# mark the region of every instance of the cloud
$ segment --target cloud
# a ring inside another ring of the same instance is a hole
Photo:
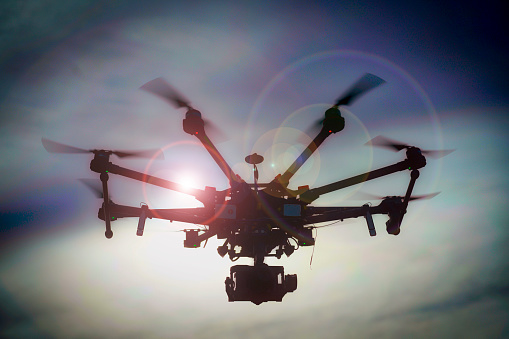
[[[490,301],[495,301],[503,305],[509,302],[509,285],[489,285],[491,286],[478,287],[459,293],[447,300],[422,306],[415,309],[413,312],[418,313],[425,313],[448,312],[454,311],[458,309],[468,308],[474,304]]]

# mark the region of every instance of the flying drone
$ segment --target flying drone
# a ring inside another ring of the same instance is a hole
[[[253,258],[253,265],[237,265],[231,267],[230,274],[225,281],[225,288],[229,301],[250,301],[256,304],[269,301],[281,302],[286,293],[295,291],[297,287],[297,275],[285,274],[283,266],[268,266],[263,258],[289,256],[299,247],[314,246],[313,228],[315,224],[361,217],[365,218],[370,236],[376,236],[372,214],[387,214],[386,231],[394,236],[400,233],[400,228],[410,200],[433,196],[411,196],[414,185],[419,176],[419,170],[426,165],[426,156],[441,157],[451,151],[427,151],[380,136],[367,143],[399,151],[406,150],[406,158],[394,164],[319,187],[300,186],[296,189],[289,189],[290,179],[328,137],[343,130],[345,125],[340,108],[351,104],[362,95],[384,83],[383,79],[371,74],[365,74],[346,91],[325,113],[320,123],[320,131],[286,171],[267,183],[258,182],[258,166],[265,159],[256,153],[247,156],[244,161],[253,166],[254,182],[249,184],[233,171],[205,132],[210,124],[205,122],[200,111],[194,108],[187,99],[162,78],[154,79],[140,88],[168,101],[178,109],[185,107],[186,111],[182,130],[198,139],[214,160],[229,181],[229,188],[224,190],[208,187],[204,189],[189,188],[174,182],[125,168],[112,163],[109,158],[114,155],[120,158],[131,157],[151,158],[163,154],[159,151],[135,151],[89,150],[66,145],[43,138],[42,143],[49,153],[90,153],[94,155],[89,167],[92,171],[100,174],[103,192],[96,192],[104,199],[97,216],[105,222],[105,236],[110,239],[113,235],[111,223],[120,218],[134,217],[138,218],[137,236],[143,236],[146,219],[157,218],[204,226],[204,229],[185,229],[184,248],[199,248],[202,242],[214,236],[225,241],[217,250],[221,258],[227,255],[233,261],[242,257]],[[111,173],[193,196],[201,203],[204,207],[169,209],[152,209],[145,205],[138,207],[126,206],[114,203],[109,197],[108,182]],[[365,204],[359,207],[315,207],[310,204],[322,195],[370,180],[405,170],[410,171],[410,179],[405,195],[386,197],[376,206]]]

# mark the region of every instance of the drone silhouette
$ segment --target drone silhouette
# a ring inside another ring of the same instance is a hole
[[[194,108],[187,99],[162,78],[157,78],[143,85],[142,89],[166,100],[178,109],[186,108],[183,131],[196,137],[212,157],[229,181],[229,189],[217,190],[213,186],[203,189],[189,188],[177,183],[115,165],[109,160],[112,155],[122,158],[131,157],[153,158],[162,156],[161,150],[137,151],[87,150],[42,138],[42,144],[49,153],[90,153],[94,155],[89,167],[92,171],[100,174],[101,188],[97,187],[98,181],[81,180],[104,200],[97,216],[106,223],[105,237],[110,238],[114,235],[110,224],[119,218],[138,217],[137,236],[143,236],[146,219],[157,218],[204,226],[203,229],[185,229],[184,248],[199,248],[202,242],[215,236],[226,241],[216,249],[221,257],[228,255],[232,262],[242,257],[253,258],[253,265],[237,265],[231,267],[230,274],[225,281],[225,288],[229,301],[250,301],[256,304],[269,301],[281,301],[286,293],[295,291],[297,287],[297,277],[294,273],[285,275],[283,266],[267,266],[263,258],[289,256],[301,246],[315,246],[313,231],[315,224],[361,217],[365,218],[370,236],[376,236],[372,214],[387,214],[386,230],[389,234],[398,235],[409,202],[416,199],[429,198],[437,194],[411,196],[414,185],[419,176],[419,170],[426,165],[426,156],[439,157],[449,154],[451,150],[427,151],[380,136],[368,141],[368,145],[384,147],[396,151],[406,150],[406,158],[394,164],[319,187],[300,186],[296,190],[288,187],[292,177],[328,136],[344,130],[345,122],[339,107],[350,105],[362,95],[386,82],[373,74],[365,74],[325,111],[323,119],[319,121],[320,129],[316,136],[284,173],[277,175],[271,182],[259,183],[258,165],[265,159],[257,153],[246,156],[244,161],[253,166],[254,182],[249,184],[233,171],[205,132],[213,128],[213,124],[203,119],[201,112]],[[151,209],[146,205],[135,207],[116,204],[109,198],[108,181],[111,173],[193,196],[202,203],[203,208]],[[322,195],[370,180],[405,170],[410,170],[410,180],[404,196],[377,197],[383,200],[376,206],[365,204],[359,207],[315,207],[310,204]]]

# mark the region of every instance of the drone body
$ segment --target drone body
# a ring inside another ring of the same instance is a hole
[[[254,167],[254,183],[247,183],[232,170],[207,135],[206,130],[211,123],[203,120],[201,113],[190,105],[188,100],[161,78],[152,80],[141,88],[167,100],[177,108],[187,108],[182,130],[198,139],[213,158],[229,181],[230,188],[218,192],[214,187],[207,187],[203,190],[186,188],[176,183],[115,165],[110,160],[111,155],[122,157],[134,156],[151,157],[158,153],[154,151],[140,152],[128,152],[101,150],[86,150],[42,139],[43,145],[49,152],[66,153],[93,153],[94,157],[90,164],[90,170],[100,174],[101,190],[98,194],[104,200],[97,216],[106,223],[106,238],[112,238],[111,222],[124,217],[139,217],[136,235],[142,236],[147,218],[157,218],[205,226],[205,229],[187,229],[183,247],[192,248],[200,247],[203,241],[215,236],[219,239],[224,239],[224,244],[218,247],[218,254],[234,261],[241,257],[253,258],[254,265],[234,265],[224,283],[229,301],[250,301],[256,304],[268,301],[282,301],[283,296],[297,288],[297,275],[285,275],[283,266],[267,266],[263,258],[289,256],[301,246],[314,246],[313,230],[316,223],[362,217],[366,219],[370,236],[375,236],[376,232],[372,217],[373,214],[386,214],[390,217],[386,224],[387,233],[395,235],[399,234],[402,220],[410,200],[415,199],[411,194],[420,169],[426,165],[424,154],[445,155],[447,151],[427,151],[379,137],[372,140],[370,144],[401,150],[406,149],[406,159],[398,163],[319,187],[310,189],[307,185],[294,190],[289,189],[288,185],[292,177],[328,136],[343,130],[345,123],[339,107],[350,104],[362,94],[384,83],[382,79],[367,73],[358,81],[326,111],[319,133],[287,170],[267,183],[258,183],[258,172],[257,165],[263,162],[263,157],[255,153],[246,157],[245,161]],[[197,208],[163,209],[151,209],[147,206],[133,207],[116,204],[109,199],[108,182],[111,173],[194,196],[204,206]],[[385,197],[378,206],[363,205],[359,207],[315,207],[310,204],[324,194],[403,170],[410,170],[411,174],[408,188],[404,197]]]

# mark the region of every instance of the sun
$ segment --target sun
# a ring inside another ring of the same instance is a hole
[[[199,184],[198,185],[198,180],[196,176],[190,173],[182,173],[176,180],[177,183],[181,185],[185,188],[198,188]]]

